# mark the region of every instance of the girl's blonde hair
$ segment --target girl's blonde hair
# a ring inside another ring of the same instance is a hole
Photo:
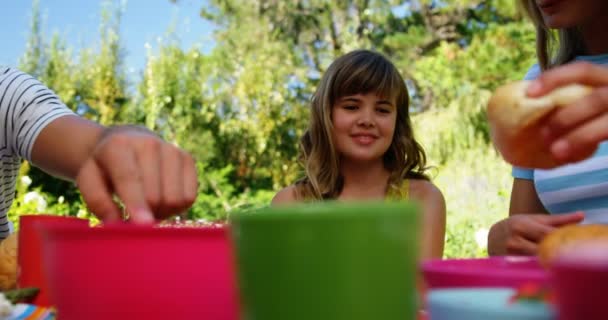
[[[301,140],[299,159],[305,170],[305,177],[296,183],[296,197],[302,200],[319,200],[336,198],[342,190],[343,180],[340,171],[340,159],[332,139],[332,105],[342,97],[350,95],[373,93],[381,97],[395,102],[397,113],[396,125],[392,143],[383,158],[385,168],[390,171],[389,187],[398,188],[404,179],[408,178],[429,180],[425,173],[426,156],[422,148],[414,138],[408,111],[409,99],[408,92],[403,79],[394,65],[381,54],[367,50],[356,50],[340,57],[331,64],[321,79],[311,102],[311,113],[309,125]]]
[[[581,34],[577,28],[566,28],[553,31],[545,25],[541,12],[536,4],[535,0],[519,0],[519,5],[525,12],[532,21],[536,30],[536,48],[538,63],[543,71],[553,67],[565,64],[573,60],[576,56],[585,53],[584,43]]]

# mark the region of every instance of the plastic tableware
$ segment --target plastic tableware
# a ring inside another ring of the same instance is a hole
[[[608,309],[605,298],[608,291],[608,245],[604,243],[591,241],[574,245],[561,252],[552,265],[551,271],[555,294],[556,305],[559,315],[559,320],[576,320],[580,319],[591,320],[603,320],[608,319]]]
[[[366,320],[371,319],[394,320],[414,319],[416,312],[415,282],[418,245],[418,206],[405,203],[324,203],[267,208],[251,212],[235,213],[231,214],[233,235],[237,256],[239,281],[243,306],[242,319],[279,320]]]
[[[47,278],[44,273],[43,266],[42,248],[43,242],[41,234],[46,227],[53,226],[71,226],[84,228],[88,228],[89,224],[89,220],[73,217],[46,215],[20,215],[18,238],[18,263],[19,267],[18,278],[18,287],[22,288],[35,287],[40,291],[30,303],[40,306],[51,306],[52,304],[49,298]]]
[[[176,228],[119,224],[87,229],[63,227],[47,228],[44,235],[46,240],[44,251],[49,278],[50,292],[58,310],[58,317],[63,320],[140,319],[155,320],[178,319],[191,319],[238,320],[238,306],[236,285],[234,281],[232,256],[227,227]]]
[[[545,302],[539,301],[513,301],[512,298],[515,294],[516,290],[509,288],[444,288],[430,291],[428,297],[429,312],[431,320],[450,320],[455,319],[478,320],[484,320],[488,319],[497,320],[516,320],[520,319],[533,320],[551,320],[555,319],[555,312],[551,306]]]
[[[527,283],[536,283],[542,285],[548,285],[549,281],[549,274],[539,263],[536,257],[510,256],[470,259],[456,259],[434,260],[428,261],[422,264],[422,270],[428,289],[439,288],[468,287],[504,287],[517,288]]]

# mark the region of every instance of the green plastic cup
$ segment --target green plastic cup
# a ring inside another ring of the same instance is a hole
[[[242,307],[241,319],[249,320],[406,320],[415,319],[416,309],[416,286],[419,221],[417,205],[407,203],[347,203],[326,202],[322,203],[260,209],[256,211],[235,213],[231,216],[232,234],[235,246]]]

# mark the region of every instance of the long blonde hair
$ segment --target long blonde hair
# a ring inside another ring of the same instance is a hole
[[[576,56],[585,53],[585,48],[581,34],[577,28],[565,28],[554,31],[547,27],[542,17],[540,10],[536,4],[535,0],[519,0],[519,5],[525,12],[532,21],[536,30],[536,48],[538,63],[543,71],[553,67],[565,64],[573,60]]]
[[[402,77],[394,65],[381,54],[367,50],[356,50],[342,56],[335,60],[325,72],[312,98],[309,126],[301,139],[299,159],[304,168],[306,176],[296,183],[296,197],[302,200],[319,200],[336,198],[342,190],[343,180],[340,171],[340,159],[332,139],[332,105],[342,97],[350,95],[373,93],[381,97],[390,99],[396,103],[397,114],[396,125],[392,143],[383,158],[385,168],[390,172],[389,187],[398,188],[404,179],[410,178],[429,180],[425,173],[426,156],[422,148],[414,138],[408,111],[409,101],[408,92]]]

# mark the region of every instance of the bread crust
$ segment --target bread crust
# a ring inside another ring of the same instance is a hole
[[[539,244],[538,253],[539,260],[544,267],[549,268],[558,256],[561,253],[578,245],[590,242],[596,243],[600,243],[608,245],[608,225],[592,224],[587,225],[568,225],[555,230],[548,234]]]
[[[528,168],[548,169],[553,168],[561,164],[553,158],[546,144],[542,139],[540,132],[543,124],[542,120],[557,108],[570,105],[583,98],[593,90],[589,87],[577,84],[572,84],[558,88],[546,95],[536,98],[527,97],[526,91],[531,81],[519,81],[500,86],[488,101],[487,114],[492,142],[505,160],[513,165]]]
[[[16,287],[18,263],[17,258],[18,241],[18,237],[16,233],[11,234],[5,239],[0,242],[0,290],[6,290],[13,289]]]

